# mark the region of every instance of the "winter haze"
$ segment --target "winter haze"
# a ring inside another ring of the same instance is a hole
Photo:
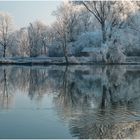
[[[61,2],[62,1],[53,1],[49,0],[51,1],[0,1],[0,7],[1,11],[9,12],[13,17],[18,27],[23,27],[28,25],[29,23],[34,21],[38,19],[38,20],[42,20],[48,24],[49,24],[54,21],[55,17],[51,15],[53,14],[52,13]]]

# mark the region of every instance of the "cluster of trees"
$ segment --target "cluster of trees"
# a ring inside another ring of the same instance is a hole
[[[44,23],[40,21],[36,21],[32,23],[30,23],[28,27],[25,27],[18,30],[14,30],[12,17],[7,13],[0,12],[0,38],[1,52],[1,56],[5,57],[8,56],[27,56],[31,57],[42,56],[46,56],[55,57],[64,56],[67,63],[68,63],[68,56],[80,56],[82,51],[84,47],[94,48],[98,49],[104,61],[115,62],[124,60],[125,55],[140,55],[140,46],[139,48],[140,40],[140,27],[139,23],[140,17],[140,3],[137,1],[67,1],[62,3],[53,13],[54,16],[56,16],[56,20],[49,26]]]

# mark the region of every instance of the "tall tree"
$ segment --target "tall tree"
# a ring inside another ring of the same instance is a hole
[[[113,30],[113,28],[117,26],[119,28],[123,25],[125,17],[126,18],[127,18],[127,14],[130,9],[129,10],[130,6],[132,8],[131,2],[123,1],[82,1],[82,3],[91,14],[94,15],[95,18],[99,23],[101,27],[102,33],[103,42],[104,44],[107,40],[107,37],[109,36],[111,39],[111,34]],[[107,36],[107,34],[108,30],[110,35]],[[127,4],[127,8],[126,6]]]
[[[13,29],[13,19],[12,18],[8,13],[0,12],[0,43],[3,47],[4,52],[3,53],[3,57],[7,56],[6,55],[6,51],[9,41],[9,36]]]
[[[46,54],[47,52],[46,53],[47,49],[46,47],[47,43],[46,45],[47,39],[47,27],[43,22],[39,21],[35,21],[34,23],[30,23],[29,27],[28,28],[29,45],[30,47],[30,56],[37,56],[41,54]]]
[[[65,2],[63,2],[54,13],[55,17],[56,15],[57,20],[54,25],[54,30],[57,32],[60,43],[61,41],[61,46],[63,50],[64,55],[67,65],[68,63],[68,59],[67,52],[68,42],[70,42],[74,41],[75,37],[75,31],[76,27],[78,24],[78,20],[79,14],[78,16],[77,10],[73,4],[71,2],[67,1]]]

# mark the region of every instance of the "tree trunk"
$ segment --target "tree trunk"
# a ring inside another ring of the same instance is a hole
[[[103,43],[107,42],[106,41],[106,32],[105,28],[105,24],[104,21],[101,25],[102,31],[102,33]]]
[[[68,63],[67,50],[67,44],[66,35],[64,38],[63,50],[66,63],[67,66],[69,62]]]
[[[3,57],[6,57],[6,45],[4,45],[4,48]]]
[[[6,45],[4,45],[4,51],[3,56],[5,59],[6,55]]]
[[[65,56],[66,63],[68,66],[68,59],[66,55]]]
[[[64,56],[65,58],[66,64],[67,66],[69,62],[68,61],[67,53],[66,48],[63,48]]]

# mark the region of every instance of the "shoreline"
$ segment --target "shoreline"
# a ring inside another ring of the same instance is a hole
[[[87,57],[69,57],[68,60],[69,58],[69,63],[67,64],[65,61],[64,57],[8,57],[4,58],[0,58],[0,65],[136,65],[140,65],[140,57],[135,57],[136,58],[134,62],[134,57],[128,57],[127,56],[126,62],[120,63],[107,63],[100,61],[101,62],[97,61],[92,61]],[[137,58],[137,62],[136,60]]]

